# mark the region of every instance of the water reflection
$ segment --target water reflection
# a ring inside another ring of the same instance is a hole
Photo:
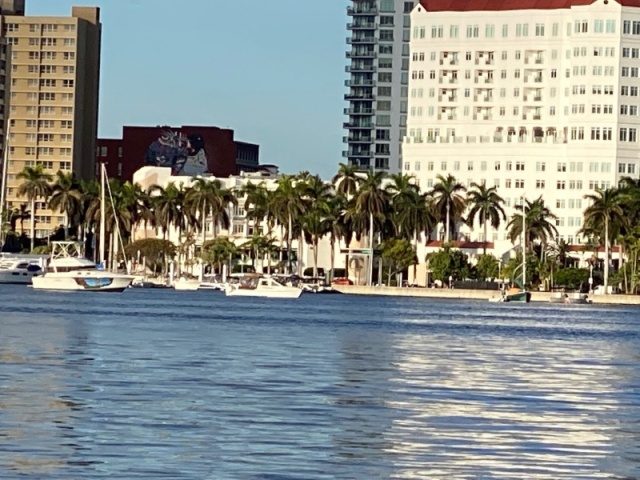
[[[73,463],[75,454],[83,449],[73,426],[85,407],[74,398],[74,384],[77,377],[78,362],[74,353],[83,344],[73,332],[82,329],[82,325],[72,325],[58,318],[46,317],[35,319],[29,316],[14,315],[3,317],[0,341],[0,379],[3,387],[0,393],[0,414],[3,426],[0,436],[0,449],[11,453],[0,458],[0,473],[4,470],[16,474],[49,476]]]

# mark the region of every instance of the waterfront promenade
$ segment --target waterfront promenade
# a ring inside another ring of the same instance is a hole
[[[362,295],[397,296],[450,299],[467,300],[488,300],[499,295],[499,291],[489,290],[481,290],[455,289],[440,288],[436,289],[430,288],[409,288],[368,286],[338,285],[334,285],[335,289],[345,294]],[[629,305],[640,305],[640,295],[624,295],[617,294],[613,295],[589,295],[594,304]],[[532,291],[532,302],[549,302],[550,292],[540,292]]]

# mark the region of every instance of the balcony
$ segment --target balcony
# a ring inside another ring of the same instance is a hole
[[[374,128],[374,124],[371,122],[366,123],[358,122],[347,122],[343,123],[343,128],[346,129],[370,129]]]
[[[347,7],[347,16],[358,16],[373,15],[377,15],[378,9],[374,6],[370,7]]]
[[[444,120],[442,119],[451,120],[455,120],[458,118],[454,115],[446,114],[438,114],[438,120]]]
[[[350,73],[354,72],[371,73],[375,73],[377,70],[376,66],[372,65],[351,65],[345,67],[345,72]]]
[[[343,157],[352,158],[370,158],[372,154],[368,151],[358,151],[348,150],[346,151],[342,151],[342,155]]]
[[[450,102],[454,102],[457,101],[457,96],[441,95],[438,96],[438,101],[442,101],[445,100]]]
[[[374,87],[376,84],[375,80],[370,79],[372,80],[346,80],[345,82],[345,86],[350,87]]]
[[[349,44],[376,44],[378,40],[374,37],[347,37],[346,39],[346,43]]]
[[[347,115],[372,115],[373,113],[373,109],[369,108],[345,108],[344,110],[344,114]]]
[[[345,94],[344,99],[348,101],[365,101],[370,102],[374,100],[374,95],[371,93],[367,94],[361,93],[347,93],[349,94]]]
[[[377,27],[376,23],[372,22],[365,23],[359,22],[355,22],[351,23],[347,23],[347,29],[350,30],[375,30],[378,28]]]
[[[375,51],[371,50],[368,50],[364,51],[347,51],[346,54],[346,58],[353,59],[355,58],[360,59],[373,59],[377,58],[377,54]]]
[[[343,136],[343,143],[356,144],[362,143],[364,144],[368,144],[373,142],[373,137],[371,136],[362,136],[351,135],[347,136]]]
[[[541,120],[541,115],[539,114],[535,114],[532,116],[533,120]]]

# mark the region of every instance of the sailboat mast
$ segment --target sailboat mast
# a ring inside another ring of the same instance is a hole
[[[101,171],[100,180],[101,184],[100,193],[101,197],[100,210],[100,240],[99,247],[100,257],[100,262],[106,271],[105,259],[106,255],[105,253],[106,245],[106,199],[105,195],[106,185],[106,175],[104,163],[101,163],[100,173]]]
[[[523,224],[523,255],[523,290],[526,290],[526,245],[527,241],[526,230],[526,204],[525,206],[526,201],[524,195],[522,198]]]
[[[10,137],[10,122],[7,122],[7,130],[3,153],[2,176],[0,180],[0,248],[0,252],[4,246],[4,233],[3,224],[5,208],[7,187],[8,171],[7,173],[8,165],[9,139]]]

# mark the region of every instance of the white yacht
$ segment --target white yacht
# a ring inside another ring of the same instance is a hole
[[[268,298],[296,299],[302,294],[302,289],[297,287],[283,285],[271,277],[265,276],[245,276],[237,283],[230,283],[225,287],[225,296],[261,297]]]
[[[32,277],[33,288],[37,290],[76,291],[121,292],[128,288],[135,277],[131,276],[97,269],[96,264],[83,256],[83,244],[79,242],[52,242],[52,254],[46,271],[43,275]]]
[[[44,272],[37,261],[29,260],[22,258],[2,258],[0,261],[0,284],[31,284],[34,276],[40,275]]]

